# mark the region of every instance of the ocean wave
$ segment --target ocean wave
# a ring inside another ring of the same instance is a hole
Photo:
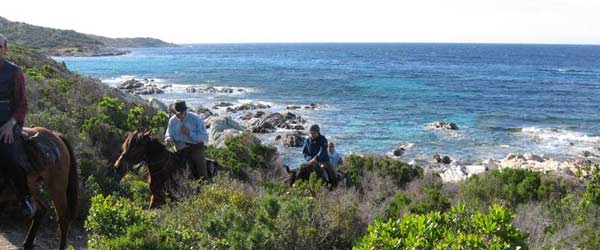
[[[587,70],[574,69],[564,68],[549,68],[551,69],[545,68],[547,69],[536,69],[539,71],[554,73],[561,74],[584,74],[586,75],[598,73],[593,71]]]
[[[600,143],[600,136],[590,136],[582,132],[576,131],[574,127],[556,128],[525,127],[520,132],[520,133],[531,138],[537,142],[555,144],[568,145],[571,143],[584,143],[589,144]]]
[[[126,81],[133,79],[139,80],[139,81],[152,83],[156,84],[163,85],[164,81],[164,79],[156,78],[138,77],[134,75],[123,75],[121,76],[101,79],[102,82],[112,87],[116,87],[120,84]]]

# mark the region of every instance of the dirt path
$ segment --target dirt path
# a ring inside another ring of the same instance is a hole
[[[8,211],[4,210],[0,212],[0,250],[8,250],[21,249],[14,246],[21,247],[26,235],[28,228],[22,217],[15,213],[15,211]],[[43,221],[37,236],[35,249],[43,250],[52,249],[57,249],[59,242],[58,226],[54,218],[45,218]],[[83,227],[83,222],[78,221],[78,222],[73,223],[72,228],[67,241],[67,245],[72,245],[75,250],[84,250],[87,246],[87,235]]]

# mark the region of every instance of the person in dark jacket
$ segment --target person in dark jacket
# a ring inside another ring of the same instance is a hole
[[[28,217],[33,217],[36,211],[35,204],[30,193],[27,181],[27,173],[19,164],[16,158],[16,150],[15,137],[20,136],[21,131],[27,111],[27,101],[24,75],[22,71],[19,67],[5,59],[7,50],[8,42],[5,36],[0,33],[0,174],[4,177],[13,182],[16,189],[16,197],[22,201],[23,213]]]
[[[314,166],[317,174],[321,176],[329,182],[333,187],[337,187],[337,176],[334,171],[332,166],[331,166],[327,148],[328,144],[326,137],[321,134],[319,126],[316,124],[310,127],[309,131],[310,135],[305,141],[303,147],[303,152],[306,162],[302,167],[307,167],[306,165]]]

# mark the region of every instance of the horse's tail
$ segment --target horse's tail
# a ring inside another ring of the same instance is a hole
[[[70,163],[68,179],[67,192],[67,216],[72,220],[76,218],[78,209],[79,201],[79,175],[78,171],[77,162],[73,149],[69,140],[62,135],[59,136],[66,146],[68,150],[69,154]]]

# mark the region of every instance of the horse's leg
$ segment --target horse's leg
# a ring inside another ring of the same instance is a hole
[[[62,250],[66,249],[66,245],[67,237],[69,230],[71,222],[71,217],[70,219],[66,212],[67,210],[67,203],[66,190],[65,192],[55,193],[50,192],[50,195],[53,201],[60,229],[60,245],[59,249]]]
[[[37,190],[32,192],[34,197],[34,201],[37,203],[38,209],[35,214],[33,218],[27,220],[30,225],[26,238],[23,244],[24,250],[29,250],[33,249],[37,232],[41,223],[41,221],[44,217],[49,206],[45,203],[40,201]]]
[[[153,179],[151,175],[149,175],[148,178],[149,186],[151,194],[152,194],[150,200],[150,209],[157,208],[161,206],[165,203],[166,199],[166,195],[164,189],[164,182],[162,181],[157,180],[157,178]]]

